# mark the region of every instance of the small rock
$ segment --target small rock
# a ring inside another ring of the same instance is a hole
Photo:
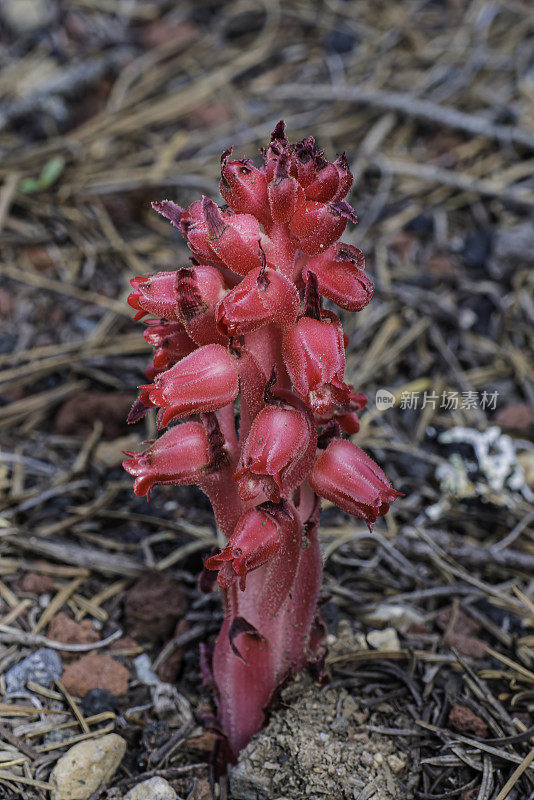
[[[48,0],[4,0],[1,10],[1,16],[13,31],[19,34],[27,34],[38,30],[43,29],[52,24],[57,16],[57,9],[56,5]]]
[[[475,269],[483,269],[491,255],[493,240],[493,232],[488,229],[471,231],[466,236],[461,254],[465,264],[468,268]]]
[[[372,648],[383,651],[397,651],[401,649],[401,647],[398,635],[395,629],[391,628],[386,628],[383,630],[378,630],[369,632],[366,637],[369,644]]]
[[[80,708],[84,716],[93,716],[102,713],[116,710],[120,703],[119,698],[106,689],[100,688],[96,688],[88,691],[80,702]]]
[[[323,42],[324,48],[329,55],[336,54],[343,54],[353,51],[357,41],[355,34],[349,30],[333,29],[325,38]]]
[[[186,697],[179,693],[175,686],[169,684],[161,683],[152,689],[153,695],[153,710],[155,715],[158,719],[166,722],[171,727],[180,727],[186,723],[192,722],[193,716],[190,704]]]
[[[206,753],[213,753],[216,745],[219,739],[219,737],[213,732],[206,730],[199,735],[195,735],[187,740],[187,745],[193,749]]]
[[[147,654],[143,653],[135,658],[133,662],[138,680],[146,685],[157,686],[160,682],[158,676],[153,672],[151,659]]]
[[[100,641],[100,636],[94,628],[90,620],[84,620],[79,624],[64,612],[60,612],[53,617],[48,628],[48,637],[49,639],[67,644],[88,644]],[[74,658],[77,654],[67,651],[61,651],[62,658]]]
[[[421,235],[431,235],[434,233],[435,225],[434,217],[428,214],[423,213],[414,217],[405,224],[403,230],[407,232],[412,232]]]
[[[443,638],[443,643],[456,650],[462,655],[475,659],[481,659],[485,657],[487,653],[487,644],[477,637],[461,634],[452,633]]]
[[[198,37],[199,33],[198,27],[193,23],[189,21],[183,20],[179,22],[173,22],[168,19],[162,18],[153,21],[144,26],[141,35],[142,45],[147,49],[149,49],[173,42],[176,47],[185,47],[194,39]]]
[[[485,657],[487,644],[473,634],[480,630],[480,624],[476,621],[472,619],[462,611],[458,610],[455,615],[453,627],[449,631],[452,609],[451,605],[440,610],[435,622],[439,628],[445,631],[443,639],[443,644],[455,649],[461,654],[472,658],[479,659]]]
[[[107,784],[119,766],[126,751],[126,741],[116,734],[112,733],[97,739],[80,742],[69,749],[58,761],[50,777],[50,782],[53,786],[51,800],[87,800],[94,791]]]
[[[414,625],[424,625],[425,619],[421,613],[408,605],[383,603],[377,606],[372,610],[363,616],[363,621],[367,624],[372,625],[389,624],[389,626],[404,632]]]
[[[119,437],[110,441],[103,441],[99,443],[95,449],[94,456],[95,462],[109,469],[119,466],[124,459],[124,451],[132,450],[136,450],[140,442],[140,437],[134,433],[130,435]]]
[[[449,724],[453,727],[460,731],[472,733],[480,738],[486,738],[488,735],[488,728],[485,722],[472,711],[471,709],[464,705],[454,705],[449,714]]]
[[[463,634],[470,635],[476,633],[480,630],[480,623],[470,617],[459,608],[454,614],[453,624],[451,632],[458,634]],[[444,631],[448,629],[451,621],[451,617],[453,610],[452,606],[446,606],[440,610],[436,618],[436,623],[439,628]]]
[[[160,777],[154,777],[139,784],[132,789],[125,795],[124,800],[177,800],[177,794],[169,783],[164,779]]]
[[[213,795],[211,790],[209,781],[204,778],[199,780],[198,780],[194,788],[193,793],[191,800],[212,800]]]
[[[445,253],[434,253],[428,257],[427,262],[428,268],[430,272],[439,276],[442,275],[446,276],[449,275],[456,275],[458,271],[450,256]]]
[[[125,604],[125,614],[129,634],[139,640],[154,642],[169,637],[178,619],[185,613],[185,599],[179,583],[166,575],[159,572],[152,572],[145,575],[131,588],[126,597]]]
[[[532,489],[534,489],[534,452],[526,450],[519,453],[517,457],[518,462],[524,473],[526,485]]]
[[[339,735],[343,735],[347,733],[349,728],[349,720],[344,716],[337,716],[330,725],[330,729],[335,733]]]
[[[83,698],[91,689],[99,688],[106,689],[113,694],[119,696],[126,694],[128,688],[129,672],[124,666],[110,656],[92,653],[83,657],[77,661],[67,666],[63,675],[63,684],[67,690],[77,697]]]
[[[387,756],[386,760],[390,768],[395,775],[399,775],[405,770],[406,766],[406,762],[394,754],[390,754],[392,755]]]
[[[7,694],[25,690],[27,682],[32,681],[42,686],[48,687],[61,677],[63,669],[60,654],[48,648],[41,648],[9,670],[5,676]]]
[[[139,652],[141,648],[137,641],[128,635],[116,640],[110,644],[109,649],[114,652],[118,652],[128,654],[128,655],[133,654],[131,651],[135,651]]]
[[[492,256],[489,262],[489,272],[494,277],[500,278],[523,265],[532,265],[534,261],[534,227],[530,220],[513,227],[497,229],[494,238],[494,244]]]
[[[51,577],[47,575],[31,572],[24,575],[20,583],[20,588],[22,592],[27,592],[35,594],[41,594],[54,591],[54,583]]]
[[[103,425],[102,437],[107,440],[114,439],[128,432],[126,418],[136,397],[132,394],[121,392],[80,392],[67,400],[60,408],[55,418],[54,425],[55,432],[62,435],[71,435],[79,437],[86,437],[92,433],[95,421],[100,420]]]
[[[503,428],[511,430],[526,431],[534,424],[534,413],[528,404],[519,403],[517,404],[510,404],[499,410],[495,417],[495,423]]]

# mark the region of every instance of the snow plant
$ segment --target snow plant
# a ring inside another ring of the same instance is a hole
[[[133,279],[129,303],[137,312],[135,320],[149,315],[143,337],[154,347],[154,358],[129,421],[156,407],[158,428],[167,430],[141,453],[129,452],[123,466],[135,478],[134,493],[148,498],[154,484],[197,484],[210,499],[224,546],[205,561],[204,586],[208,574],[217,579],[225,605],[225,618],[213,652],[212,667],[220,723],[233,759],[262,725],[265,710],[275,689],[288,676],[324,656],[323,630],[316,612],[323,568],[317,534],[321,497],[367,522],[370,529],[398,495],[379,466],[343,434],[355,434],[359,427],[357,414],[367,399],[344,381],[346,339],[338,315],[322,307],[323,296],[347,311],[361,311],[372,298],[374,285],[364,271],[364,257],[355,246],[338,241],[349,222],[356,222],[354,211],[345,200],[353,181],[344,153],[330,163],[311,137],[290,145],[282,122],[276,126],[260,167],[247,158],[233,160],[231,148],[222,155],[220,191],[226,205],[221,207],[206,196],[184,209],[165,199],[152,207],[180,230],[193,255],[190,266]]]

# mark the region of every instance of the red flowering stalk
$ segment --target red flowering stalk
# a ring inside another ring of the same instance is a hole
[[[129,420],[136,421],[151,407],[156,407],[158,428],[173,425],[142,453],[129,453],[123,467],[135,477],[134,492],[148,496],[154,484],[198,484],[212,502],[223,546],[204,563],[207,570],[215,571],[225,604],[225,619],[212,656],[220,723],[233,759],[262,724],[264,710],[279,683],[325,653],[316,619],[322,567],[317,532],[321,496],[372,525],[398,495],[374,461],[340,433],[355,434],[359,427],[357,414],[367,400],[344,381],[346,339],[338,316],[322,308],[323,296],[349,311],[360,311],[371,299],[374,287],[364,270],[363,254],[351,245],[338,242],[348,222],[357,220],[345,198],[353,182],[344,154],[330,164],[310,137],[292,146],[286,139],[283,122],[278,124],[259,168],[248,159],[232,160],[230,149],[222,156],[220,192],[228,205],[222,209],[206,197],[184,210],[168,200],[153,204],[155,209],[180,230],[193,254],[193,266],[133,279],[129,301],[139,319],[151,313],[144,338],[155,348],[154,359]],[[239,395],[239,416],[233,405]]]

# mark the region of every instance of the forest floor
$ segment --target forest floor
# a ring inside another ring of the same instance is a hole
[[[0,12],[0,444],[0,794],[8,800],[49,800],[55,766],[74,746],[112,748],[128,746],[120,767],[91,792],[91,800],[121,800],[133,786],[160,775],[183,800],[346,798],[361,800],[526,800],[534,798],[534,434],[532,358],[534,227],[534,34],[529,0],[405,0],[285,0],[109,2],[105,0],[4,0]],[[187,263],[187,251],[178,234],[150,210],[150,201],[167,197],[185,205],[204,193],[218,199],[219,154],[234,143],[237,154],[253,156],[282,116],[293,140],[313,134],[329,156],[345,150],[357,180],[351,198],[361,222],[344,237],[362,249],[377,289],[372,303],[359,315],[346,315],[348,380],[370,397],[356,441],[381,463],[402,497],[371,536],[364,524],[327,505],[321,515],[325,570],[323,611],[328,628],[330,682],[321,688],[305,676],[284,688],[272,710],[268,727],[247,749],[229,780],[215,784],[209,762],[216,737],[204,723],[213,711],[211,695],[200,679],[199,643],[212,644],[223,615],[217,593],[201,595],[196,581],[204,558],[217,539],[209,504],[195,488],[160,487],[149,504],[132,493],[132,481],[120,468],[123,452],[156,435],[152,416],[133,428],[124,424],[150,354],[126,302],[130,278]]]

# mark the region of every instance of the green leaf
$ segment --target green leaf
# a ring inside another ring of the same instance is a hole
[[[46,189],[53,185],[60,175],[64,168],[65,164],[64,158],[60,156],[55,156],[48,161],[43,168],[39,180],[39,189]]]
[[[40,182],[32,178],[25,178],[20,181],[19,188],[20,191],[25,194],[31,194],[40,191]]]
[[[38,179],[32,178],[23,178],[19,184],[19,190],[25,194],[33,194],[47,189],[56,182],[64,168],[65,164],[65,159],[61,156],[54,156],[45,164]]]

